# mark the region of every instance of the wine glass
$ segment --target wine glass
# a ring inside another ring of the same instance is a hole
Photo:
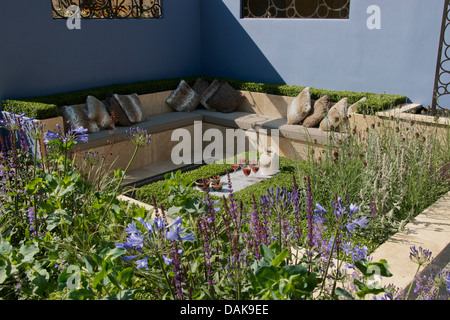
[[[246,159],[244,158],[239,158],[238,161],[238,165],[243,169],[245,167],[246,163]]]
[[[237,164],[233,164],[232,167],[235,173],[237,170],[240,166]]]
[[[248,167],[247,167],[243,169],[243,172],[246,177],[248,177],[250,174],[252,170]]]
[[[251,168],[254,173],[256,174],[259,170],[259,164],[257,163],[255,163]]]

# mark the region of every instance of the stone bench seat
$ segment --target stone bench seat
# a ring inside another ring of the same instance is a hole
[[[113,138],[115,143],[117,142],[121,142],[126,140],[127,132],[130,128],[137,127],[147,130],[147,133],[152,134],[162,132],[193,125],[195,121],[203,121],[203,116],[195,113],[179,112],[171,112],[167,113],[150,115],[146,121],[134,124],[129,127],[117,127],[113,130],[102,130],[98,132],[88,133],[88,143],[82,144],[79,145],[79,150],[81,151],[99,147],[106,145]]]
[[[200,106],[191,112],[177,112],[165,102],[173,91],[162,91],[138,96],[148,117],[146,121],[134,124],[129,127],[118,126],[113,129],[89,133],[87,143],[77,144],[77,150],[82,154],[87,151],[96,151],[111,158],[111,168],[125,168],[134,150],[134,145],[127,138],[127,131],[134,126],[147,130],[153,136],[149,148],[142,148],[138,153],[130,169],[137,169],[157,162],[170,160],[172,150],[180,142],[172,140],[173,131],[177,129],[186,129],[194,138],[195,128],[195,123],[202,122],[202,134],[211,128],[218,129],[224,133],[228,129],[237,129],[248,130],[253,129],[257,131],[264,130],[270,135],[272,129],[278,129],[279,139],[279,155],[293,159],[301,158],[305,159],[309,157],[312,143],[315,149],[324,149],[328,144],[336,147],[339,139],[344,140],[347,134],[325,132],[317,128],[307,128],[299,124],[289,125],[285,116],[288,106],[295,97],[279,96],[245,91],[241,91],[245,98],[239,107],[234,112],[226,113],[206,110]],[[208,143],[203,140],[203,146],[193,143],[192,154],[200,152],[195,147],[205,147]],[[334,136],[330,140],[330,135]]]

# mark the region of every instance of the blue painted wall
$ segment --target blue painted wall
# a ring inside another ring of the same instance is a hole
[[[202,69],[204,74],[256,81],[282,83],[335,90],[346,90],[367,92],[404,94],[414,102],[427,105],[432,103],[433,89],[444,0],[351,0],[349,20],[262,19],[241,19],[240,0],[202,0]],[[366,22],[370,16],[367,12],[367,7],[375,4],[381,8],[381,30],[368,30]]]
[[[177,0],[163,1],[163,18],[142,20],[81,20],[81,30],[70,30],[66,28],[66,20],[53,20],[50,0],[23,0],[19,1],[2,1],[0,12],[0,99],[20,98],[72,91],[106,85],[156,79],[160,79],[199,74],[201,70],[200,0]]]

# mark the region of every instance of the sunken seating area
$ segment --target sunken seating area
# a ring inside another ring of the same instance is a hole
[[[172,141],[172,133],[177,129],[185,129],[193,138],[197,133],[194,124],[201,124],[201,137],[206,130],[213,128],[221,130],[224,134],[226,129],[265,130],[269,135],[274,129],[278,130],[279,155],[291,158],[307,158],[312,142],[315,149],[323,148],[327,145],[345,137],[346,133],[321,128],[321,122],[327,121],[327,113],[315,120],[313,128],[304,126],[305,117],[295,123],[289,118],[288,109],[291,114],[293,106],[304,108],[303,112],[307,117],[312,115],[317,102],[310,99],[307,87],[298,97],[282,96],[246,91],[234,90],[224,82],[214,81],[208,84],[200,77],[191,88],[183,79],[177,89],[141,95],[134,94],[118,96],[122,101],[133,99],[132,111],[141,117],[140,121],[119,121],[126,113],[119,114],[117,102],[112,108],[109,101],[96,101],[96,108],[100,108],[106,117],[105,109],[116,124],[108,128],[92,125],[89,134],[89,143],[77,145],[77,150],[81,154],[87,151],[95,151],[108,156],[110,165],[114,168],[125,168],[134,149],[134,145],[126,139],[128,129],[134,127],[139,127],[152,134],[152,142],[149,147],[140,149],[130,169],[134,169],[157,162],[171,159],[172,149],[178,144],[179,140]],[[83,115],[91,125],[95,118],[91,115],[93,107],[86,104],[63,107],[65,108],[81,110]],[[340,123],[347,115],[348,107],[345,100],[334,104],[327,101],[326,108],[328,113],[336,104],[345,104],[345,113],[333,122]],[[200,145],[192,143],[192,154],[202,151],[198,148],[204,148],[205,142]],[[77,124],[61,111],[66,126]],[[301,95],[305,97],[299,104],[298,100]],[[218,97],[213,94],[219,92]],[[330,139],[330,135],[336,138]]]

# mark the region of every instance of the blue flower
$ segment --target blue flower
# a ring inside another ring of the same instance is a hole
[[[193,242],[195,241],[194,233],[189,233],[191,234],[188,234],[182,237],[180,237],[180,240],[188,241]]]
[[[350,207],[350,213],[349,211],[350,216],[354,216],[352,215],[359,212],[359,206],[358,208],[357,204],[351,204]]]
[[[170,265],[172,263],[172,259],[168,258],[167,256],[163,255],[164,262],[166,265]]]
[[[44,135],[44,143],[47,144],[50,142],[59,138],[59,134],[51,131],[49,129]]]
[[[338,197],[337,202],[338,203],[335,203],[331,202],[331,205],[334,209],[334,213],[337,218],[345,214],[345,208],[342,203],[342,201],[340,197]]]
[[[163,216],[159,216],[154,220],[154,224],[156,228],[160,231],[163,231],[165,227],[166,223],[166,218],[161,217]]]
[[[420,265],[418,266],[424,265],[431,261],[431,258],[432,252],[426,249],[424,249],[420,246],[418,250],[417,250],[415,246],[411,247],[410,248],[410,260],[418,264]]]
[[[347,225],[347,229],[351,232],[353,232],[357,227],[366,228],[367,228],[367,222],[369,222],[369,220],[365,217],[359,217],[361,218],[357,218],[348,224]]]
[[[87,136],[88,129],[86,129],[81,126],[74,129],[70,128],[67,133],[63,133],[62,127],[57,123],[58,132],[48,131],[44,134],[44,142],[47,144],[52,141],[56,140],[60,141],[63,145],[73,142],[77,142],[77,141],[85,143],[88,142],[88,134]]]
[[[142,232],[138,230],[135,222],[133,221],[132,223],[128,224],[128,228],[125,229],[126,233],[129,234],[140,233],[138,234],[142,233]]]
[[[144,268],[148,270],[148,261],[149,255],[143,259],[139,260],[136,261],[137,267],[138,269],[142,269]]]
[[[80,126],[72,130],[73,129],[69,129],[68,135],[73,136],[75,140],[85,143],[89,142],[88,141],[88,137],[87,132],[88,134],[88,129],[83,128],[85,127]]]
[[[137,234],[133,233],[128,237],[127,241],[132,247],[137,248],[142,248],[143,244],[143,238]]]
[[[153,232],[153,223],[151,222],[146,223],[142,218],[137,218],[137,219],[144,227],[147,231],[152,232]]]
[[[186,228],[180,228],[182,227],[178,224],[174,226],[167,232],[166,237],[168,240],[173,241],[181,240],[188,241],[195,241],[194,235],[193,233],[182,236],[181,237],[181,233],[183,233],[185,229]]]
[[[126,140],[127,139],[133,142],[136,146],[141,147],[146,147],[150,144],[151,140],[151,134],[148,134],[146,130],[137,127],[135,128],[131,128],[125,132],[127,132]]]
[[[130,261],[134,259],[139,257],[141,255],[134,255],[132,256],[126,256],[122,258],[124,262],[125,261]]]
[[[447,272],[446,284],[446,288],[448,293],[450,293],[450,271],[448,274]]]
[[[179,225],[183,222],[182,221],[181,217],[177,216],[173,222],[166,227],[169,228],[175,225]]]
[[[117,248],[128,249],[134,249],[133,245],[130,244],[132,243],[126,242],[122,243],[124,244],[120,243],[116,243],[115,245]]]
[[[327,210],[324,208],[318,203],[316,203],[316,208],[318,208],[313,211],[317,214],[322,214],[327,213]]]

